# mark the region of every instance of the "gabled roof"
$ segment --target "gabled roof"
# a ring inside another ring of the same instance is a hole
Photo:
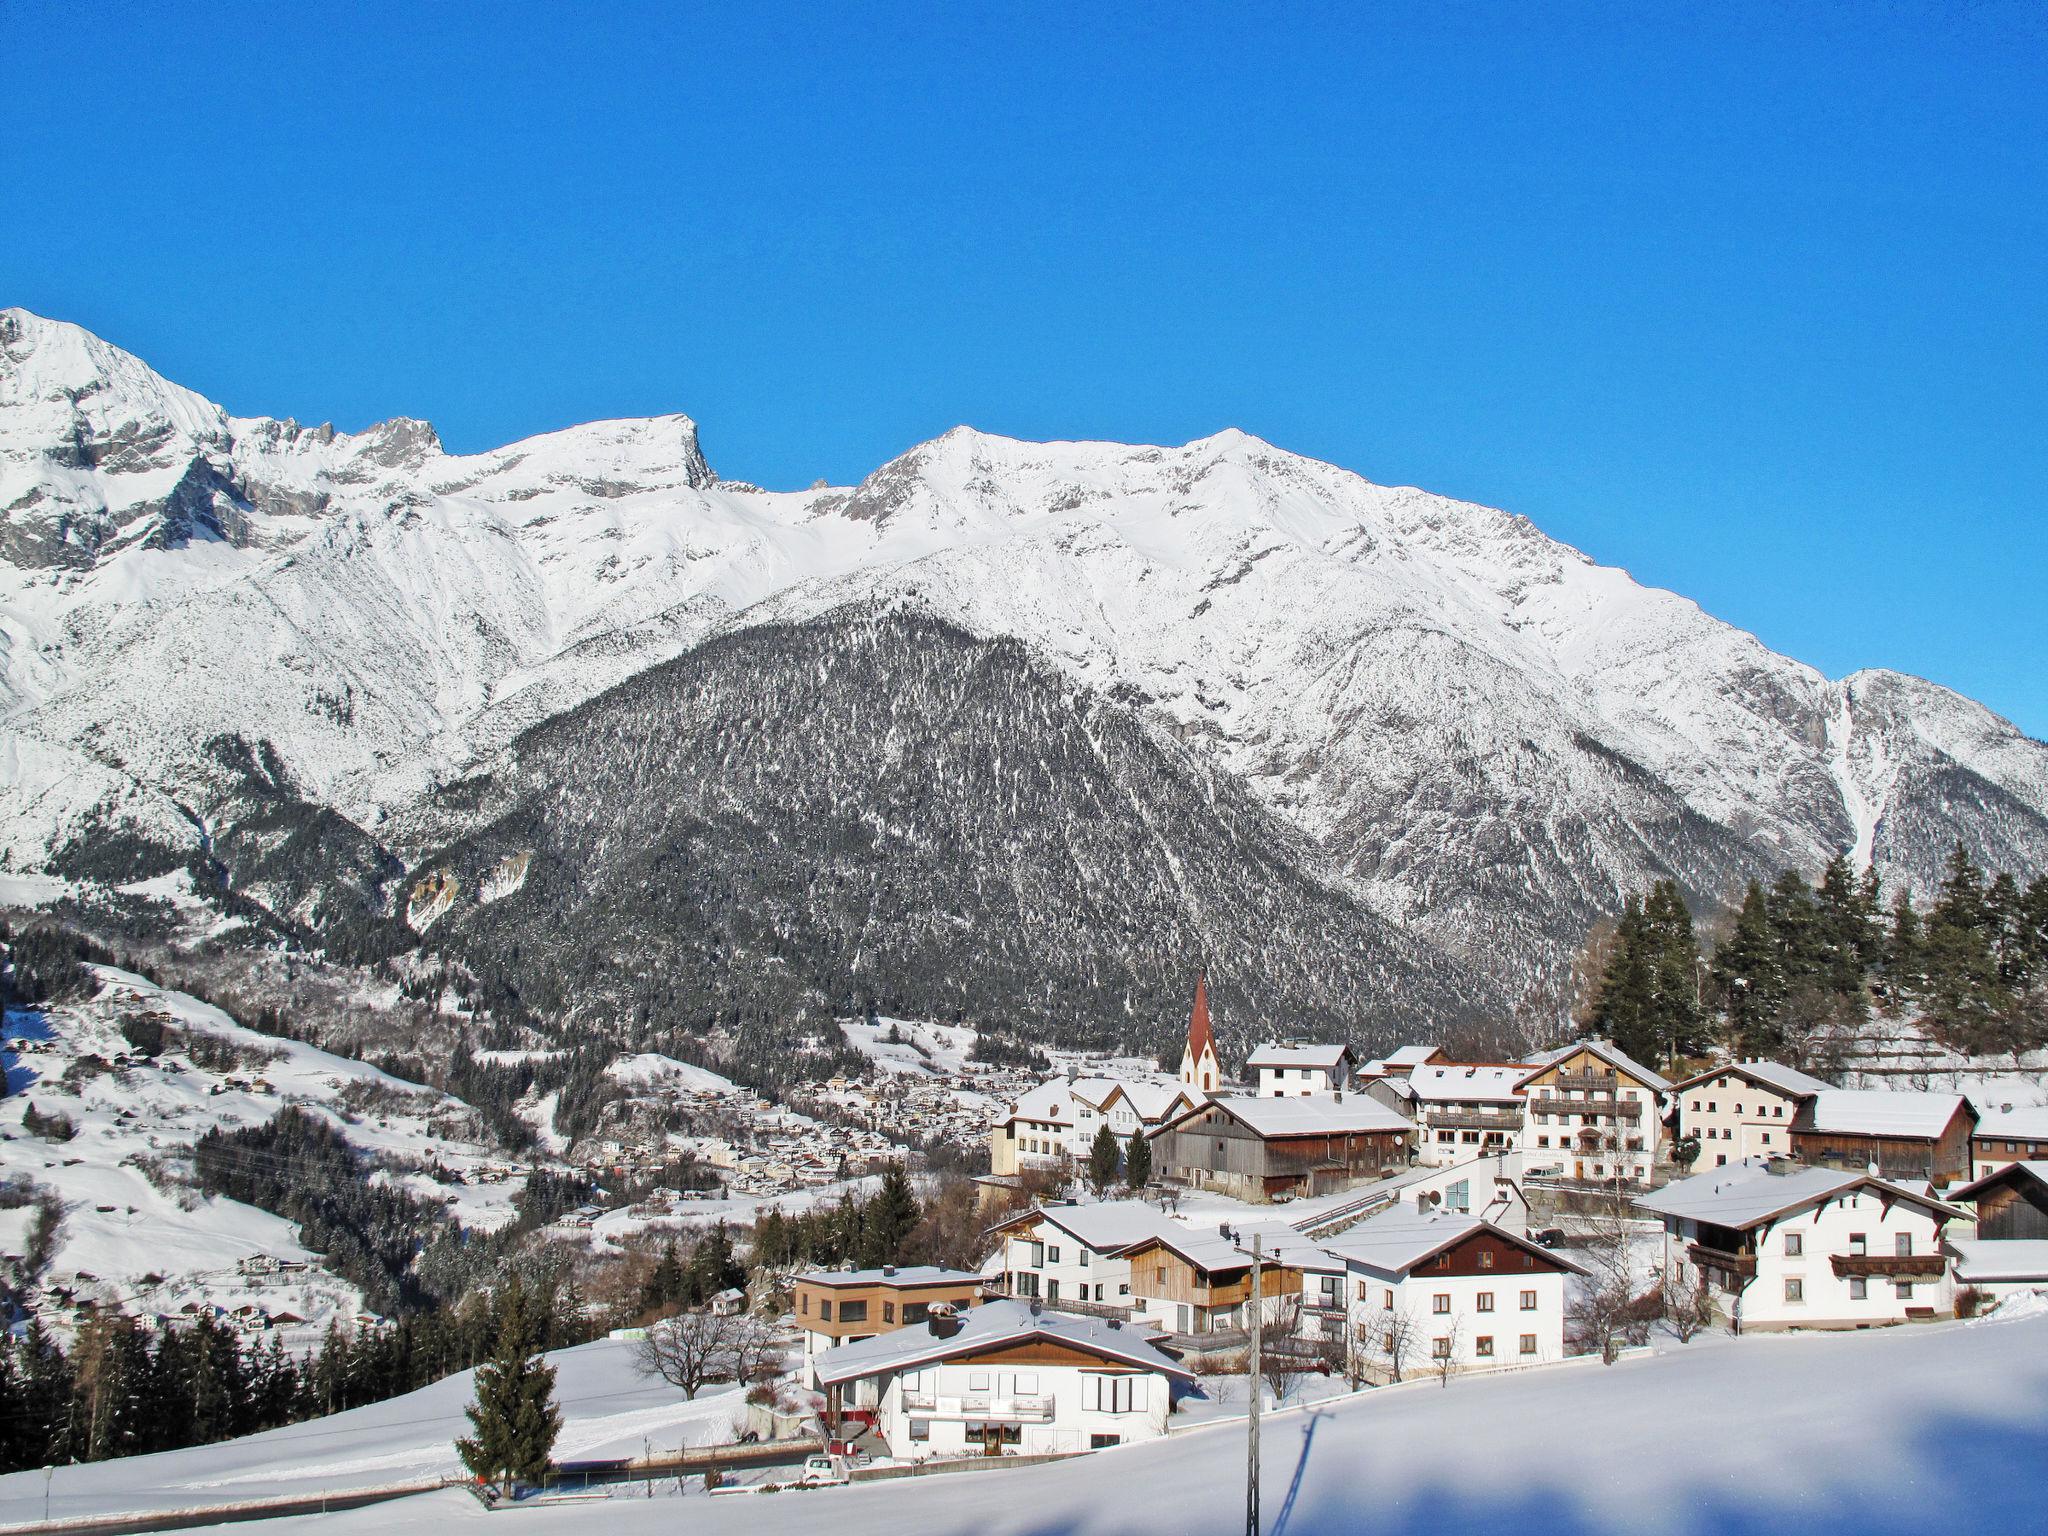
[[[1118,1091],[1142,1123],[1157,1124],[1186,1108],[1206,1102],[1207,1094],[1175,1081],[1170,1083],[1139,1080],[1123,1080],[1118,1083]],[[1106,1111],[1116,1094],[1112,1094],[1101,1106]]]
[[[1404,1133],[1412,1128],[1408,1119],[1366,1094],[1351,1094],[1342,1098],[1318,1096],[1283,1098],[1217,1097],[1168,1123],[1177,1126],[1204,1109],[1214,1108],[1232,1117],[1264,1139],[1298,1136],[1383,1133]]]
[[[1853,1134],[1923,1140],[1938,1140],[1959,1112],[1974,1116],[1962,1094],[1946,1093],[1827,1089],[1806,1102],[1792,1129],[1825,1134]]]
[[[1952,1239],[1945,1245],[1954,1252],[1956,1259],[1955,1278],[1961,1283],[2029,1283],[2048,1285],[2048,1240],[2030,1239],[2014,1240]]]
[[[1526,1065],[1440,1063],[1417,1065],[1405,1080],[1417,1099],[1436,1102],[1518,1102],[1523,1098],[1518,1084],[1530,1071]]]
[[[1297,1045],[1268,1042],[1261,1045],[1246,1059],[1246,1070],[1262,1068],[1316,1068],[1329,1071],[1337,1070],[1350,1056],[1349,1046],[1341,1043]]]
[[[1981,1110],[1975,1134],[1979,1136],[2048,1141],[2048,1105],[2000,1105]]]
[[[999,1300],[960,1314],[958,1331],[941,1338],[928,1325],[906,1327],[838,1348],[816,1358],[814,1371],[823,1386],[909,1369],[1028,1342],[1049,1341],[1097,1358],[1189,1380],[1192,1374],[1133,1330],[1104,1319],[1078,1317],[1049,1310],[1035,1310],[1023,1302]]]
[[[1037,1206],[999,1222],[991,1231],[1007,1231],[1044,1221],[1094,1252],[1112,1255],[1160,1233],[1184,1230],[1151,1205],[1137,1199],[1086,1204]]]
[[[1587,1038],[1534,1054],[1529,1059],[1529,1068],[1524,1075],[1523,1082],[1581,1050],[1589,1051],[1617,1070],[1660,1091],[1668,1090],[1671,1084],[1659,1074],[1629,1056],[1607,1040]]]
[[[1727,1063],[1704,1070],[1674,1084],[1672,1091],[1680,1091],[1729,1075],[1738,1076],[1778,1093],[1802,1100],[1829,1089],[1831,1085],[1794,1068],[1777,1062],[1758,1060]]]
[[[1474,1215],[1436,1211],[1423,1212],[1411,1205],[1398,1205],[1374,1215],[1323,1245],[1329,1253],[1351,1265],[1385,1276],[1404,1276],[1429,1259],[1475,1234],[1485,1233],[1538,1256],[1550,1267],[1584,1274],[1579,1265]]]
[[[1953,1204],[1974,1201],[1984,1192],[1992,1187],[2008,1183],[2037,1185],[2048,1192],[2048,1161],[2029,1160],[2006,1164],[1952,1192],[1948,1198]]]
[[[1753,1158],[1690,1176],[1635,1199],[1637,1208],[1654,1214],[1704,1222],[1740,1231],[1756,1226],[1787,1213],[1867,1188],[1885,1198],[1909,1201],[1950,1220],[1968,1216],[1943,1200],[1872,1175]],[[1772,1173],[1773,1165],[1785,1170]]]
[[[1421,1045],[1405,1045],[1377,1060],[1369,1062],[1360,1069],[1360,1076],[1385,1076],[1401,1074],[1443,1055],[1441,1046]]]
[[[1263,1267],[1330,1267],[1320,1244],[1284,1222],[1271,1218],[1229,1225],[1228,1233],[1218,1227],[1192,1228],[1173,1224],[1167,1229],[1131,1246],[1132,1254],[1157,1245],[1174,1253],[1205,1274],[1218,1274],[1250,1269],[1253,1235],[1259,1238]]]
[[[1068,1082],[1062,1078],[1035,1086],[1018,1097],[1004,1118],[1005,1123],[1018,1119],[1059,1124],[1072,1124],[1074,1119]]]

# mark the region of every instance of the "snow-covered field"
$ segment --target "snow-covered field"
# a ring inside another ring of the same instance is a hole
[[[463,1411],[474,1395],[473,1373],[465,1372],[398,1398],[219,1445],[56,1470],[51,1489],[52,1520],[195,1508],[378,1487],[463,1474],[452,1440],[469,1429]],[[668,1383],[641,1377],[633,1368],[631,1343],[605,1340],[550,1355],[557,1369],[556,1396],[566,1421],[556,1449],[559,1461],[635,1456],[734,1438],[732,1421],[744,1404],[736,1387],[709,1388],[693,1403]],[[44,1483],[40,1471],[0,1477],[0,1530],[42,1519]]]
[[[2048,1454],[2048,1316],[2038,1304],[1978,1322],[1859,1334],[1703,1338],[1604,1368],[1590,1363],[1451,1383],[1422,1382],[1267,1417],[1262,1462],[1264,1529],[1275,1536],[1515,1531],[1520,1536],[1663,1532],[1867,1536],[2038,1532],[2047,1527],[2037,1471]],[[609,1501],[492,1516],[455,1490],[320,1518],[319,1531],[411,1534],[500,1519],[536,1536],[827,1530],[835,1536],[1205,1536],[1243,1530],[1243,1425],[1225,1423],[1056,1465],[767,1496]],[[123,1466],[61,1470],[56,1488],[68,1514],[110,1508],[156,1484],[180,1499],[303,1486],[327,1466],[364,1480],[432,1465],[432,1437],[458,1431],[461,1388],[446,1385],[361,1414],[420,1420],[341,1442],[317,1440],[321,1425]],[[591,1345],[589,1375],[571,1351],[561,1383],[579,1423],[571,1453],[630,1443],[662,1409],[612,1376],[617,1362]],[[40,1513],[40,1476],[0,1478],[0,1522]],[[584,1394],[605,1392],[608,1378],[621,1394],[600,1421]],[[250,1524],[248,1531],[314,1528],[304,1519]]]
[[[327,1118],[357,1147],[375,1156],[436,1164],[466,1174],[460,1185],[410,1173],[401,1181],[416,1194],[446,1201],[469,1226],[492,1227],[510,1218],[519,1177],[484,1182],[468,1176],[504,1160],[470,1136],[471,1112],[457,1100],[315,1047],[246,1029],[217,1008],[111,967],[94,967],[102,988],[90,1002],[6,1015],[9,1096],[0,1134],[0,1174],[25,1176],[57,1192],[65,1207],[62,1237],[46,1280],[81,1295],[117,1302],[134,1313],[170,1313],[191,1302],[296,1314],[312,1334],[332,1315],[353,1316],[359,1299],[352,1286],[322,1273],[244,1280],[237,1262],[248,1258],[310,1259],[290,1223],[262,1211],[182,1186],[190,1147],[205,1131],[261,1125],[287,1105],[300,1105]],[[122,1033],[122,1020],[154,1017],[172,1032],[172,1043],[155,1059],[139,1056]],[[33,1136],[20,1124],[28,1106],[69,1117],[78,1130],[69,1141]],[[179,1037],[203,1038],[241,1054],[203,1067]],[[31,1213],[0,1211],[0,1242],[17,1252]]]

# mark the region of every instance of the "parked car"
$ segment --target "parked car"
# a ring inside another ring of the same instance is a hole
[[[820,1453],[807,1457],[799,1481],[803,1486],[822,1486],[850,1483],[850,1472],[847,1459],[841,1455]]]

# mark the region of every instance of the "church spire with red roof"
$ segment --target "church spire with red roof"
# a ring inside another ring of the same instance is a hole
[[[1207,1092],[1213,1092],[1221,1082],[1220,1063],[1210,1022],[1206,984],[1206,972],[1199,973],[1180,1077],[1184,1085]]]

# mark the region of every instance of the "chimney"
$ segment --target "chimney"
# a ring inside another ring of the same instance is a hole
[[[886,1264],[882,1266],[882,1273],[885,1278],[891,1278],[895,1277],[897,1273],[897,1267],[893,1264]]]
[[[927,1319],[928,1331],[936,1338],[949,1338],[959,1333],[964,1325],[956,1307],[952,1303],[936,1302],[931,1304]]]

